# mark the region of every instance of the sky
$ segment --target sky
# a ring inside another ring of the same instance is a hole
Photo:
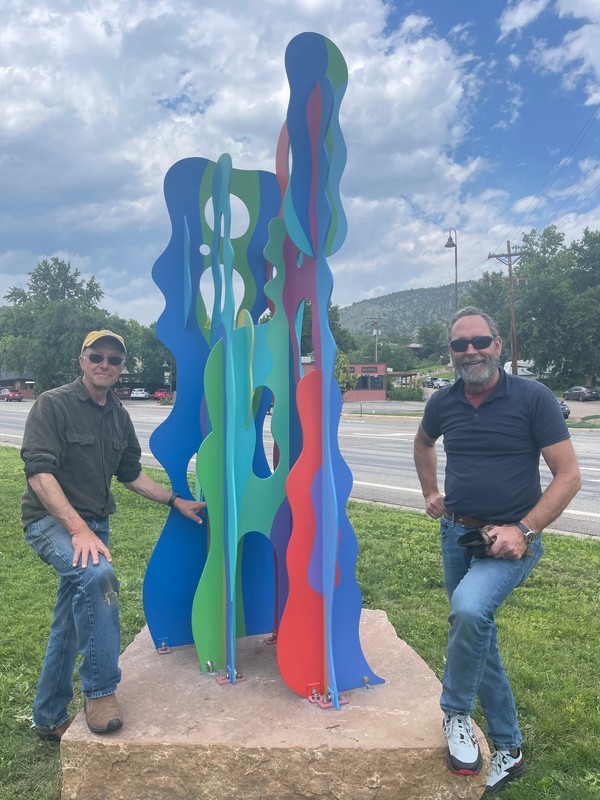
[[[349,155],[340,186],[349,228],[345,243],[329,261],[334,277],[333,302],[340,306],[406,289],[455,283],[454,249],[443,248],[451,230],[457,246],[458,281],[471,280],[503,265],[486,257],[518,246],[523,233],[555,223],[569,245],[587,228],[600,229],[600,3],[596,0],[183,0],[35,0],[0,0],[0,299],[13,286],[26,287],[28,274],[42,258],[63,257],[86,278],[95,276],[105,293],[100,307],[147,325],[158,318],[165,303],[151,276],[152,266],[169,241],[170,229],[162,182],[169,167],[181,158],[232,156],[234,168],[274,170],[276,144],[289,97],[283,57],[289,40],[303,31],[317,31],[335,41],[349,66],[349,83],[339,116]]]

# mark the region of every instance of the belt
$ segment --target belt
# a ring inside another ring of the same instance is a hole
[[[506,524],[505,521],[499,521],[493,522],[471,517],[454,512],[450,512],[447,516],[454,522],[468,528],[482,528],[489,525],[493,526],[497,525],[500,526]]]

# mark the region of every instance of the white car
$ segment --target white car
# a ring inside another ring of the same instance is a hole
[[[145,400],[150,398],[150,393],[143,388],[135,388],[131,390],[130,399],[134,400],[136,399],[141,400]]]

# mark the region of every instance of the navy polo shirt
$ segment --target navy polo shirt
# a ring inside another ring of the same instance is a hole
[[[445,503],[447,510],[488,521],[518,522],[538,501],[542,493],[539,474],[540,449],[570,438],[570,434],[555,397],[549,389],[535,380],[513,376],[500,369],[500,379],[494,392],[479,408],[474,408],[464,395],[464,381],[460,378],[451,386],[438,390],[427,402],[423,419],[423,429],[432,440],[442,436],[447,460],[445,478]]]

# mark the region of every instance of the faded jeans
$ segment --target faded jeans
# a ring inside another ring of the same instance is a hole
[[[514,696],[499,653],[494,615],[498,608],[514,589],[523,583],[543,554],[540,535],[532,545],[533,555],[516,560],[495,559],[490,557],[476,558],[456,543],[458,538],[469,529],[443,516],[440,525],[445,586],[450,600],[450,626],[446,664],[440,705],[446,714],[471,714],[478,696],[488,724],[488,733],[497,749],[504,750],[522,746],[522,735],[518,724]]]
[[[79,668],[83,694],[89,698],[99,698],[115,692],[121,674],[118,664],[120,645],[119,600],[119,584],[111,564],[101,555],[97,567],[90,559],[86,568],[72,566],[73,552],[70,533],[56,520],[49,515],[28,526],[24,538],[44,562],[53,566],[59,576],[59,581],[52,625],[33,707],[33,724],[41,728],[55,728],[68,719],[68,706],[73,696],[73,672],[78,651],[82,657]],[[91,530],[108,546],[109,538],[109,517],[97,517],[85,520]]]

